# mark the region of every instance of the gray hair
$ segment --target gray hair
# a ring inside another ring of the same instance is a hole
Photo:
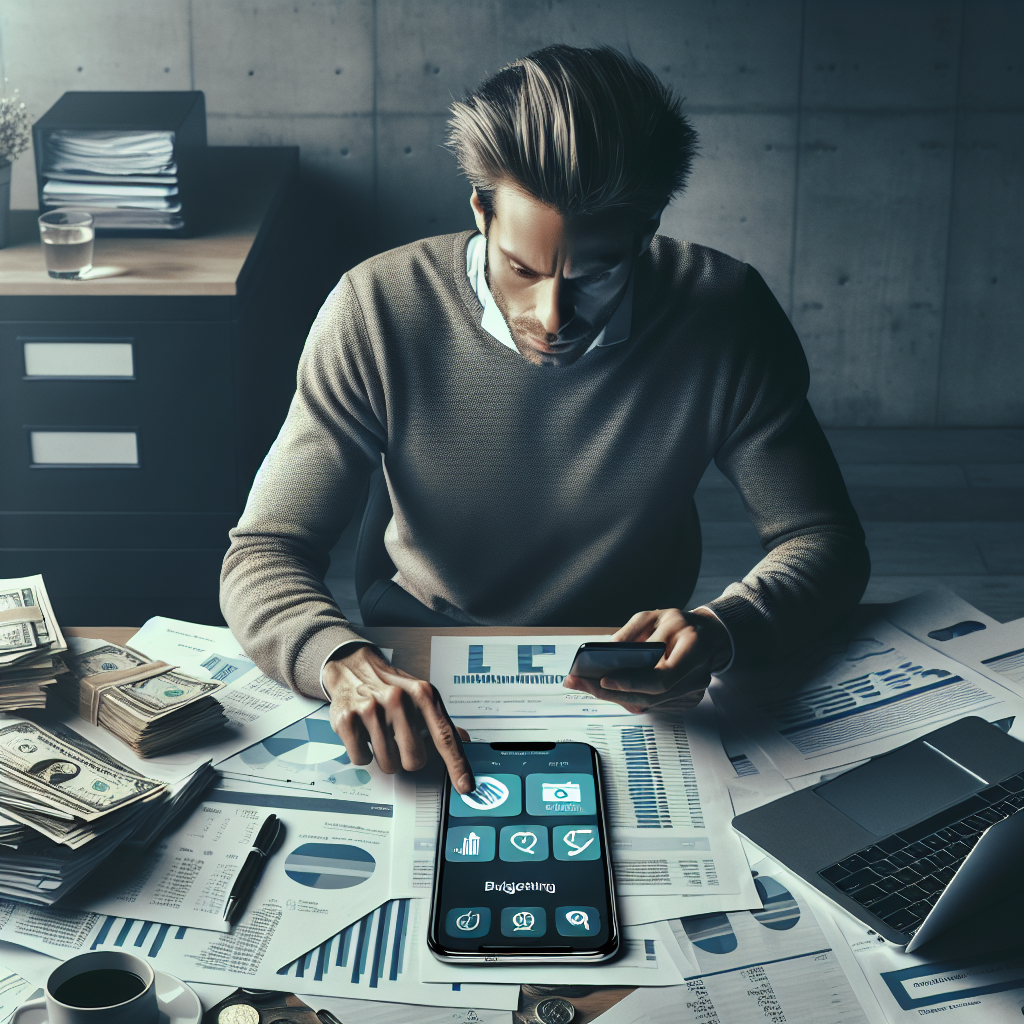
[[[493,214],[494,189],[505,181],[569,217],[618,208],[645,218],[657,213],[684,188],[697,147],[697,133],[681,111],[681,100],[643,64],[609,47],[579,48],[558,44],[533,52],[502,69],[452,107],[446,143],[479,196],[488,222]]]

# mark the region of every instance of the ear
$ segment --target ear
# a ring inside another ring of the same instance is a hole
[[[470,204],[473,211],[474,218],[477,229],[481,234],[486,236],[487,232],[486,218],[483,206],[477,193],[474,187],[470,200]]]
[[[661,217],[665,207],[663,207],[642,224],[638,233],[638,246],[636,255],[639,257],[646,251],[650,244],[660,225]]]

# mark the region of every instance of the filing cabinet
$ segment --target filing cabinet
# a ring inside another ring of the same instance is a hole
[[[283,421],[294,387],[296,363],[319,298],[307,286],[297,198],[298,149],[211,147],[208,158],[204,227],[190,239],[97,238],[94,264],[103,276],[81,282],[51,280],[43,267],[33,213],[15,211],[15,245],[0,252],[0,578],[43,572],[60,622],[72,625],[136,625],[155,614],[221,624],[217,595],[221,560],[259,464]]]

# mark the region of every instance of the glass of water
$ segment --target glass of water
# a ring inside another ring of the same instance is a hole
[[[39,216],[40,235],[47,271],[52,278],[76,280],[82,278],[92,269],[94,240],[93,215],[83,211],[58,209]]]

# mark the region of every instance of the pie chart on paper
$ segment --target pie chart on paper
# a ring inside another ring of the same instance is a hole
[[[333,784],[354,787],[366,786],[372,778],[367,770],[352,766],[346,748],[331,727],[329,720],[314,715],[289,725],[274,735],[237,754],[240,761],[258,774],[291,780],[322,779]]]
[[[371,854],[361,848],[345,844],[321,843],[308,843],[299,846],[288,855],[285,861],[285,872],[293,881],[308,887],[318,889],[337,889],[353,887],[364,882],[373,875],[376,865],[375,860]]]

